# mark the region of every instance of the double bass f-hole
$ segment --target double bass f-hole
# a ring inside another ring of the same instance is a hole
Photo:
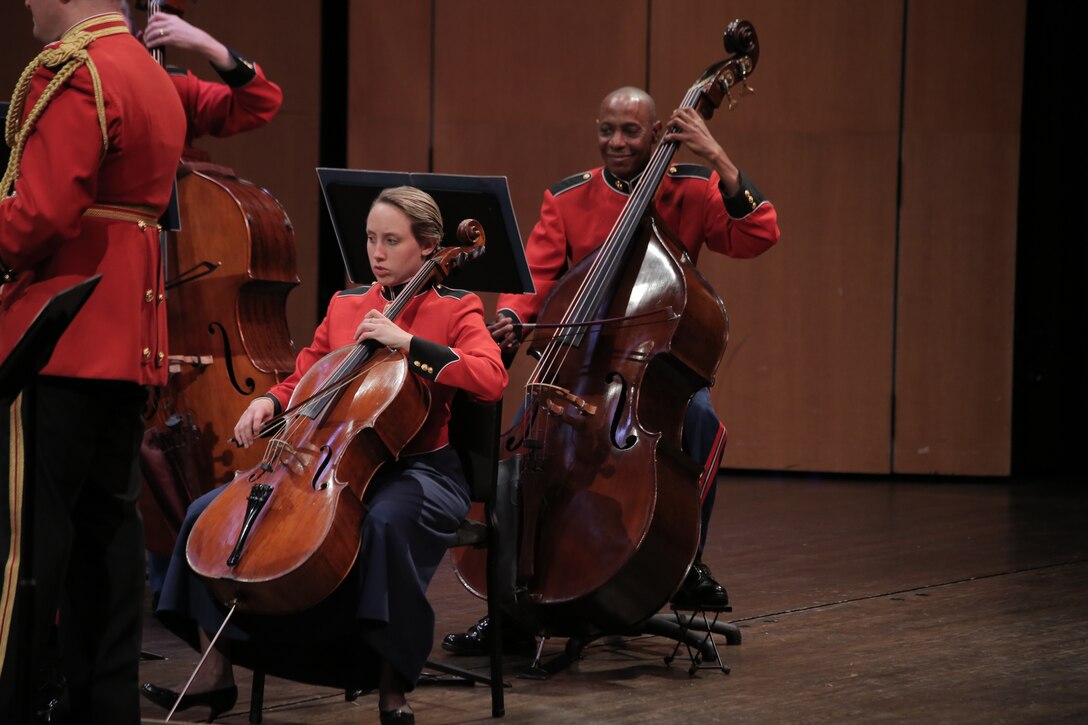
[[[224,351],[223,360],[226,366],[226,370],[229,381],[234,389],[240,394],[244,396],[249,396],[255,391],[256,387],[255,381],[251,378],[247,377],[243,388],[239,383],[233,365],[233,355],[229,338],[226,330],[222,324],[217,321],[214,321],[208,324],[208,333],[215,336],[217,332],[223,344]]]
[[[633,433],[629,434],[623,443],[618,440],[617,435],[621,422],[630,417],[626,414],[630,409],[627,404],[628,384],[622,373],[618,371],[612,371],[606,378],[607,383],[620,383],[620,392],[617,398],[618,402],[613,414],[611,429],[611,442],[618,450],[627,450],[634,446],[638,439]]]

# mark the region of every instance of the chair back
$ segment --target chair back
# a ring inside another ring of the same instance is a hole
[[[458,392],[452,403],[449,430],[450,444],[459,455],[473,502],[489,502],[494,494],[498,467],[502,409],[501,400],[496,402],[484,402],[476,401],[463,392]]]

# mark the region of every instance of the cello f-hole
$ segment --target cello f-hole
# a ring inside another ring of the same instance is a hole
[[[217,322],[211,322],[208,326],[208,333],[214,335],[218,332],[222,340],[224,351],[224,361],[226,365],[227,373],[230,383],[239,394],[246,396],[250,395],[255,391],[256,387],[255,381],[251,378],[247,378],[245,382],[245,388],[239,385],[233,366],[233,356],[228,336],[225,329],[221,323]]]
[[[316,491],[323,490],[328,487],[328,482],[318,483],[322,477],[324,472],[328,466],[332,455],[332,450],[330,446],[326,444],[321,446],[320,451],[322,455],[321,460],[311,480],[311,487]]]

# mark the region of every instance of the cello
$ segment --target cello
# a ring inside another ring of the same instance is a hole
[[[145,416],[147,422],[140,466],[146,483],[140,500],[149,551],[165,556],[171,552],[188,503],[216,485],[230,480],[236,470],[257,464],[257,451],[236,448],[228,442],[234,423],[256,395],[284,378],[293,369],[294,351],[287,324],[286,302],[289,292],[299,283],[294,229],[281,204],[266,190],[237,176],[231,169],[196,159],[207,156],[189,148],[178,172],[177,190],[180,212],[180,230],[164,234],[169,353],[169,381],[164,388],[153,392]],[[181,16],[185,7],[177,1],[148,0],[148,16],[168,11]],[[163,65],[163,52],[160,46],[150,52]]]
[[[394,459],[415,436],[428,416],[431,395],[420,377],[410,372],[406,355],[368,340],[334,350],[317,361],[301,378],[284,413],[265,424],[265,430],[279,424],[258,465],[239,473],[196,519],[187,542],[187,561],[218,601],[255,614],[286,614],[307,609],[329,596],[349,573],[360,551],[360,531],[366,510],[363,500],[372,477],[383,464]],[[423,287],[443,281],[455,267],[483,253],[486,235],[478,221],[466,219],[457,228],[459,247],[438,248],[408,282],[383,314],[394,321]]]
[[[699,545],[699,467],[681,449],[681,433],[689,401],[699,389],[712,384],[727,341],[728,322],[724,304],[653,210],[653,199],[679,144],[665,134],[610,233],[597,251],[573,267],[559,282],[545,302],[529,352],[538,362],[526,385],[522,421],[504,445],[519,456],[521,505],[516,600],[505,609],[528,628],[573,636],[593,636],[631,630],[657,612],[680,587]],[[758,44],[752,24],[738,20],[728,26],[723,39],[730,57],[709,67],[688,91],[681,105],[709,118],[725,98],[733,105],[730,89],[750,76],[758,59]],[[477,564],[465,566],[455,558],[458,573],[471,591],[483,592]]]

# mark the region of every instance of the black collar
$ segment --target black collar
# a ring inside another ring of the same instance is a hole
[[[402,284],[391,286],[381,285],[380,293],[382,297],[388,301],[392,301],[403,292],[408,283],[400,283]],[[420,296],[430,290],[435,285],[425,285],[417,292],[415,296]]]
[[[613,174],[604,166],[602,176],[610,188],[626,195],[630,195],[640,180],[645,170],[645,168],[637,174],[630,180],[625,180],[618,177]]]

